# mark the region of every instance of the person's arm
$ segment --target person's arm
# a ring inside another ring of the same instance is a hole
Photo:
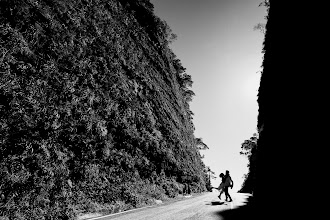
[[[231,190],[233,188],[234,184],[233,180],[231,179],[232,184],[231,185]]]

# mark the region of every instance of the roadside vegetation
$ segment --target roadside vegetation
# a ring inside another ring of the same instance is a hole
[[[246,156],[248,160],[248,172],[244,177],[244,181],[239,192],[244,193],[251,193],[252,195],[256,182],[256,170],[257,166],[256,162],[257,158],[257,152],[258,134],[254,133],[252,137],[250,139],[246,140],[242,143],[241,148],[240,154]]]
[[[185,183],[189,185],[191,192],[205,192],[208,181],[207,171],[199,151],[208,148],[201,138],[194,137],[193,113],[188,106],[194,94],[191,88],[193,81],[168,45],[176,38],[168,25],[154,14],[152,4],[146,0],[0,0],[0,206],[0,215],[4,219],[75,219],[80,213],[95,212],[112,213],[150,204],[157,200],[176,197],[183,192]]]

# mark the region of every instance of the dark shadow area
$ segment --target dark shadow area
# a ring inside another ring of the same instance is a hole
[[[222,205],[226,202],[216,201],[215,201],[213,202],[208,203],[205,205],[212,205],[213,206],[218,205]]]
[[[244,219],[256,219],[257,215],[257,210],[255,206],[254,198],[252,196],[248,198],[246,204],[237,208],[233,209],[223,210],[225,211],[219,211],[217,214],[223,218],[220,219],[227,220],[234,220],[239,219],[237,220]]]

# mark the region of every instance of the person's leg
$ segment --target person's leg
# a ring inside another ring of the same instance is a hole
[[[229,197],[230,201],[229,202],[233,201],[232,200],[232,199],[229,193],[229,187],[227,187],[227,197]]]
[[[219,196],[218,196],[221,201],[221,196],[223,192],[223,188],[222,188],[219,190],[220,192]]]
[[[227,201],[228,197],[228,187],[226,186],[225,185],[224,190],[226,198],[225,200]]]

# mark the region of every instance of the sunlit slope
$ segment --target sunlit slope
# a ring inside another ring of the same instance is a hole
[[[23,218],[41,219],[41,216],[51,216],[55,218],[72,218],[80,212],[88,210],[107,209],[111,212],[151,203],[153,199],[175,196],[182,188],[182,183],[189,183],[193,191],[205,190],[205,178],[204,167],[193,132],[192,113],[189,108],[189,102],[194,94],[189,88],[193,82],[168,45],[175,37],[166,23],[153,14],[153,5],[147,0],[134,1],[112,0],[79,1],[75,0],[45,0],[7,1],[1,0],[0,19],[0,126],[1,169],[0,188],[1,197],[0,213],[5,216],[19,216]]]

